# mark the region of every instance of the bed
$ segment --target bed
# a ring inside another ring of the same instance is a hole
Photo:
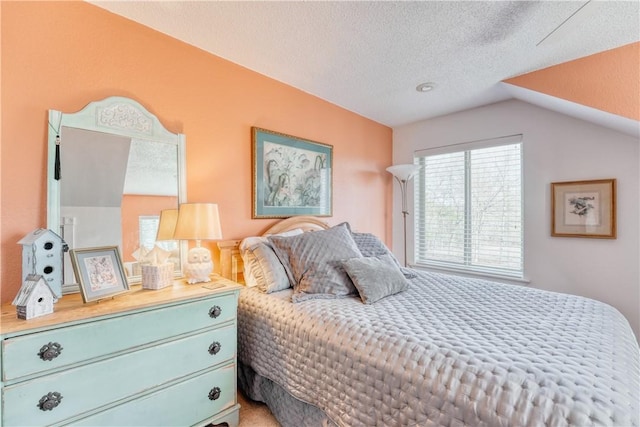
[[[638,426],[640,406],[639,346],[627,320],[613,307],[591,299],[519,286],[402,268],[375,235],[353,232],[347,223],[330,226],[314,217],[294,217],[276,224],[263,234],[226,246],[222,258],[243,258],[245,278],[252,286],[241,290],[238,311],[238,336],[239,386],[250,399],[265,402],[283,426],[586,426],[591,425]],[[323,284],[344,279],[345,274],[353,285],[346,290],[335,284],[326,288]],[[358,252],[349,258],[354,242]],[[280,267],[285,267],[286,281]]]

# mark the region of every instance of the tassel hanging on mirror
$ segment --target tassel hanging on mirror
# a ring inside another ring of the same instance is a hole
[[[56,135],[55,157],[54,172],[54,176],[55,180],[60,180],[61,176],[60,163],[60,136]]]
[[[62,115],[61,113],[59,120],[57,128],[54,127],[50,121],[48,124],[52,131],[55,132],[56,137],[55,140],[55,153],[54,174],[54,179],[59,181],[61,177],[60,156],[60,146],[61,142],[60,135],[60,130],[62,119]]]

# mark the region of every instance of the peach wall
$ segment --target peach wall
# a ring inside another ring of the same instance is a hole
[[[1,140],[1,234],[2,302],[12,300],[20,285],[21,253],[17,241],[34,228],[46,226],[47,109],[76,112],[91,101],[117,95],[134,98],[155,114],[168,129],[186,134],[188,201],[209,201],[219,203],[224,237],[230,239],[259,233],[276,220],[251,220],[251,125],[334,145],[334,211],[330,223],[349,221],[355,229],[375,233],[387,242],[391,241],[391,176],[384,170],[392,162],[392,133],[391,129],[276,81],[263,76],[89,4],[81,2],[0,2],[2,31],[1,48],[2,121]]]
[[[505,80],[505,82],[567,100],[621,116],[640,121],[640,41],[627,45],[613,49]]]

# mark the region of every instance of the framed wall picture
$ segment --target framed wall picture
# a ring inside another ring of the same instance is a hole
[[[616,179],[602,179],[600,180],[561,182],[551,183],[552,211],[552,228],[551,235],[559,237],[578,237],[612,239],[616,239]]]
[[[300,215],[332,216],[332,146],[325,144],[259,128],[252,127],[252,218],[283,218]]]
[[[79,283],[82,296],[84,303],[114,296],[128,291],[129,287],[124,270],[119,251],[117,246],[106,246],[93,248],[73,249],[70,251],[71,259],[76,279]]]

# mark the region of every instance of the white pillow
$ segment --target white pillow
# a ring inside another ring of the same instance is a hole
[[[244,268],[244,276],[246,287],[252,287],[257,286],[261,290],[266,293],[290,287],[284,268],[276,257],[271,255],[268,251],[274,252],[266,236],[251,236],[242,240],[239,246],[240,253],[243,260]],[[295,229],[274,235],[285,237],[303,234],[303,229]],[[283,276],[279,273],[284,273],[287,280],[283,282]]]

